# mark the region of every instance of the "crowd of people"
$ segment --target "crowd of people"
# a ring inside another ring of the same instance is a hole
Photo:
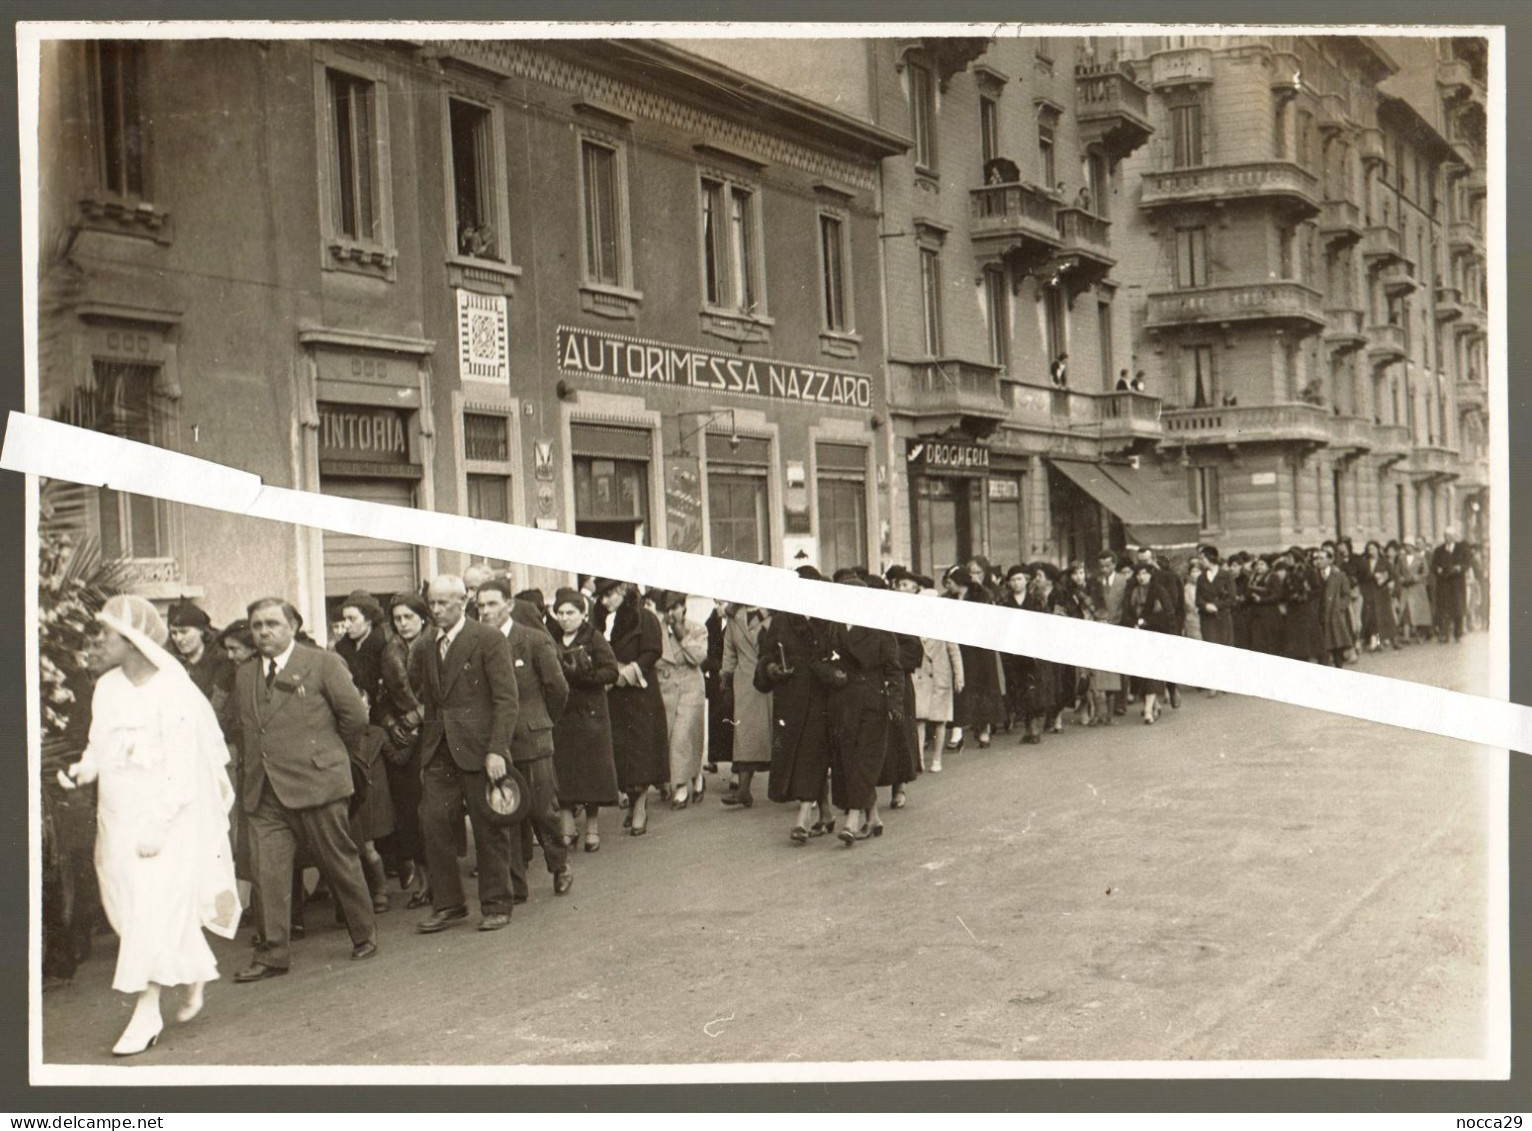
[[[98,781],[103,903],[121,942],[114,988],[140,996],[116,1054],[141,1053],[161,1034],[160,987],[188,986],[183,1021],[201,1010],[203,984],[217,973],[202,927],[234,937],[235,876],[249,884],[253,956],[236,983],[283,976],[304,933],[305,869],[314,868],[359,962],[377,954],[376,918],[398,899],[426,913],[415,929],[436,934],[470,918],[463,863],[471,829],[479,931],[501,930],[530,895],[528,870],[540,848],[556,897],[572,890],[572,850],[600,851],[602,809],[620,809],[623,835],[646,835],[652,803],[683,811],[705,799],[709,773],[730,765],[724,807],[753,808],[758,775],[767,774],[765,798],[795,807],[786,842],[799,847],[821,838],[851,847],[885,832],[880,802],[903,809],[912,783],[969,743],[986,748],[1003,732],[1035,745],[1074,722],[1106,727],[1137,705],[1146,725],[1181,705],[1181,688],[1164,682],[721,601],[699,622],[690,595],[591,576],[546,598],[480,566],[386,601],[358,591],[340,602],[325,645],[307,637],[295,606],[278,596],[250,602],[244,618],[218,631],[202,608],[182,601],[164,616],[140,597],[117,598],[100,614],[90,746],[60,783]],[[1362,652],[1458,638],[1488,620],[1484,560],[1449,531],[1443,545],[1338,541],[1257,556],[1202,546],[1179,568],[1148,546],[1061,568],[1045,560],[1001,569],[980,556],[943,572],[938,589],[954,599],[1111,623],[1328,664],[1352,664]],[[938,590],[937,580],[896,565],[884,571],[798,569],[805,578],[917,594]]]

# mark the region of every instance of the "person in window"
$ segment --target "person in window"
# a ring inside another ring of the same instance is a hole
[[[1054,386],[1060,388],[1067,388],[1068,380],[1068,353],[1060,353],[1050,366],[1050,377]]]
[[[617,805],[618,787],[607,690],[618,680],[618,663],[610,644],[587,619],[588,601],[580,591],[561,587],[554,596],[553,611],[559,659],[569,688],[569,699],[555,726],[553,735],[555,764],[563,834],[568,845],[574,846],[577,814],[583,811],[585,822],[583,846],[587,854],[600,850],[599,809]]]
[[[1144,370],[1137,370],[1131,384],[1132,390],[1139,393],[1145,392],[1147,387],[1146,374]]]
[[[680,810],[688,807],[696,778],[700,775],[705,731],[705,701],[701,668],[707,657],[707,640],[705,628],[687,618],[687,593],[667,591],[657,596],[656,605],[663,619],[662,655],[654,666],[665,707],[669,737],[670,782],[672,789],[671,809]]]
[[[670,775],[667,714],[655,668],[663,652],[664,629],[657,617],[641,605],[636,587],[613,579],[601,579],[594,583],[593,592],[600,605],[593,625],[609,643],[618,666],[618,676],[607,695],[618,787],[630,801],[624,824],[633,837],[647,833],[647,797],[650,787],[667,783]]]
[[[1091,212],[1092,199],[1090,191],[1088,187],[1082,186],[1077,195],[1075,203],[1076,208],[1087,213]]]
[[[228,749],[212,707],[174,656],[165,650],[169,630],[153,605],[139,596],[114,596],[96,617],[101,634],[94,650],[103,670],[93,692],[89,742],[80,760],[58,774],[59,785],[67,789],[98,781],[96,862],[103,907],[120,941],[112,986],[117,991],[137,995],[134,1012],[112,1051],[115,1056],[134,1056],[156,1043],[163,1028],[159,999],[163,985],[189,987],[178,1018],[188,1022],[202,1010],[205,983],[218,978],[217,962],[202,932],[204,928],[231,939],[237,931],[239,904],[230,847],[228,814],[235,795],[228,779]]]
[[[1130,391],[1132,387],[1132,383],[1129,377],[1129,371],[1125,368],[1120,371],[1115,388],[1116,391]]]

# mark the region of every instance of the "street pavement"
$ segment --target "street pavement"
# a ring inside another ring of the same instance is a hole
[[[204,1014],[185,1026],[173,1021],[176,991],[166,992],[166,1033],[136,1064],[342,1064],[499,1065],[894,1060],[1157,1060],[1476,1057],[1486,1051],[1489,787],[1506,754],[1263,700],[1190,694],[1151,728],[1131,712],[1108,731],[1072,726],[1035,748],[1001,734],[987,751],[969,747],[911,786],[906,810],[884,812],[887,835],[846,848],[832,837],[790,846],[794,808],[766,803],[761,779],[752,810],[725,810],[716,776],[702,805],[677,813],[653,799],[647,837],[622,837],[619,810],[604,811],[599,854],[574,853],[574,890],[556,899],[539,857],[532,870],[533,896],[506,931],[482,935],[469,924],[432,936],[417,935],[402,896],[380,921],[380,955],[357,964],[328,904],[311,905],[290,976],[252,985],[233,985],[249,946],[213,940],[224,979],[209,988]],[[110,989],[114,940],[106,935],[71,984],[44,995],[44,1056],[49,1063],[105,1063],[132,1006]],[[1479,633],[1458,647],[1430,645],[1365,658],[1364,670],[1476,692],[1487,688],[1487,638]]]

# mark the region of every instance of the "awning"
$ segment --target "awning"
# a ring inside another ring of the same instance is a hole
[[[1201,522],[1190,510],[1183,493],[1174,482],[1128,464],[1106,464],[1049,457],[1054,468],[1123,522],[1129,542],[1161,549],[1196,546]]]

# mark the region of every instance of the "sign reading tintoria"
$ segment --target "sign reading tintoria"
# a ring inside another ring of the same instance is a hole
[[[871,377],[863,374],[826,370],[792,363],[666,344],[590,330],[559,326],[557,333],[558,362],[560,370],[600,378],[816,404],[868,408],[872,405]]]
[[[319,404],[319,446],[321,458],[393,463],[408,463],[410,456],[404,424],[405,414],[393,409],[349,405]]]

